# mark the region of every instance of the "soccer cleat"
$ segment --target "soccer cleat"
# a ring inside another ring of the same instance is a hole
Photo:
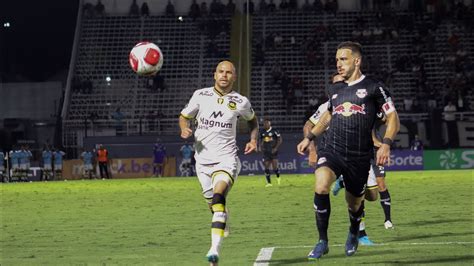
[[[308,260],[315,260],[320,258],[324,255],[328,253],[329,251],[328,241],[324,240],[319,240],[319,241],[315,246],[313,250],[308,254]]]
[[[277,184],[280,185],[281,183],[281,179],[279,178],[277,178]]]
[[[394,229],[394,227],[391,221],[389,220],[388,220],[384,222],[384,225],[385,229]]]
[[[347,256],[351,256],[355,254],[357,250],[359,241],[358,240],[358,236],[353,234],[349,232],[348,237],[346,241],[345,248],[345,253]]]
[[[274,186],[270,183],[268,183],[264,186],[267,187],[271,187]]]
[[[367,237],[369,236],[362,236],[364,237],[359,237],[358,242],[359,240],[359,244],[366,246],[371,246],[375,244]]]
[[[332,190],[333,195],[336,196],[343,187],[341,184],[342,180],[339,178],[337,178]]]
[[[206,256],[208,262],[212,263],[210,264],[217,263],[219,260],[219,256],[217,252],[218,251],[216,251],[211,248],[208,252]]]

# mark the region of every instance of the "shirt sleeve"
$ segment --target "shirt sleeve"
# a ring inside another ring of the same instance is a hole
[[[376,103],[376,107],[380,110],[381,110],[387,115],[395,111],[396,111],[395,106],[392,100],[390,92],[388,91],[382,83],[378,83],[377,86],[374,91],[374,95]]]
[[[255,113],[252,107],[251,106],[250,102],[245,96],[244,98],[244,103],[242,109],[240,110],[240,114],[244,119],[248,121],[252,120],[255,116]]]
[[[276,134],[277,138],[280,138],[281,137],[281,133],[280,135],[279,131],[275,130],[275,136]]]
[[[181,112],[181,115],[186,118],[189,119],[191,119],[195,117],[199,110],[199,101],[197,92],[194,92],[194,93],[188,103]]]
[[[315,125],[316,125],[323,114],[328,111],[330,101],[326,101],[325,103],[321,104],[318,108],[318,109],[309,119],[309,121]]]

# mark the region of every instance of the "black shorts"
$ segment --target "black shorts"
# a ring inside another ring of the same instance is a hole
[[[370,167],[370,161],[372,156],[370,155],[358,157],[353,159],[345,160],[340,155],[333,153],[328,153],[323,150],[318,153],[318,160],[316,168],[323,167],[328,167],[335,173],[336,177],[343,175],[344,184],[347,191],[353,195],[359,197],[364,195],[368,178]]]
[[[263,151],[263,160],[266,161],[271,161],[275,159],[277,159],[278,153],[279,152],[272,153],[272,151]]]
[[[381,177],[385,178],[386,175],[385,174],[384,166],[377,166],[375,160],[372,159],[371,161],[371,165],[375,175],[375,177]]]

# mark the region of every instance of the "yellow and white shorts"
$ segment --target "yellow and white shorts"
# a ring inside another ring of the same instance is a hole
[[[235,156],[223,160],[222,162],[214,164],[202,164],[196,163],[196,173],[200,183],[202,189],[202,193],[205,199],[208,200],[212,199],[213,195],[213,189],[216,184],[220,181],[225,181],[228,185],[230,190],[239,173],[241,169],[241,163],[239,158]]]

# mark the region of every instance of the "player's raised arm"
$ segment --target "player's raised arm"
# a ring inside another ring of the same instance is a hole
[[[190,127],[190,119],[187,118],[182,115],[180,115],[179,118],[179,124],[181,131],[181,132],[180,136],[184,139],[186,139],[192,136],[193,132],[191,128]]]
[[[400,128],[400,122],[397,111],[395,110],[387,114],[386,112],[387,119],[386,124],[387,128],[381,145],[377,153],[377,165],[383,165],[387,163],[390,157],[390,148],[392,143]]]
[[[259,128],[258,123],[257,117],[254,114],[254,116],[251,120],[247,121],[250,132],[250,141],[246,144],[244,154],[248,154],[256,150],[257,148],[257,140]]]

